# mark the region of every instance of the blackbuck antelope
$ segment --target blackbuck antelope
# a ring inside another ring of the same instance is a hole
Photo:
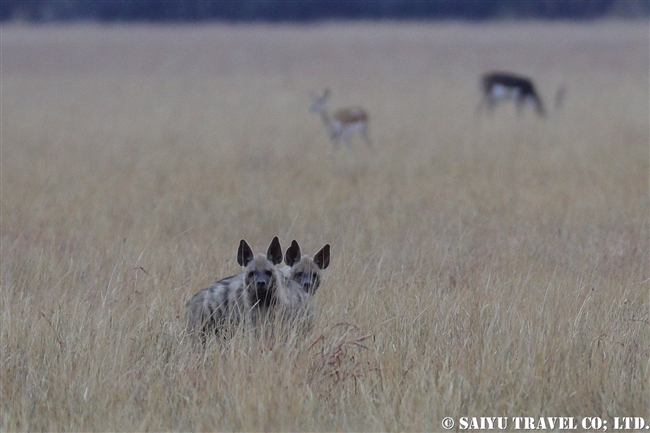
[[[285,264],[287,265],[280,269],[284,277],[292,284],[297,284],[299,288],[310,295],[314,295],[321,282],[321,271],[327,268],[330,263],[330,246],[328,243],[316,253],[313,258],[307,255],[302,255],[300,246],[294,239],[285,254]]]
[[[545,117],[546,113],[541,98],[537,92],[531,79],[506,72],[490,72],[481,76],[481,81],[483,96],[477,108],[477,111],[484,107],[490,112],[500,101],[513,100],[516,104],[518,113],[521,113],[523,106],[529,103],[535,106],[537,114],[541,117]]]
[[[220,280],[193,296],[187,303],[187,330],[189,334],[198,336],[205,347],[206,336],[213,332],[218,334],[243,322],[255,329],[263,319],[276,312],[290,318],[298,313],[303,317],[311,318],[311,308],[310,297],[296,284],[287,284],[284,277],[275,265],[282,263],[282,250],[278,238],[274,237],[266,253],[254,255],[252,250],[246,241],[242,239],[237,252],[237,263],[245,268],[243,273]]]
[[[323,122],[328,132],[333,148],[338,148],[341,140],[345,142],[346,146],[350,149],[352,133],[358,132],[367,144],[371,146],[371,141],[368,135],[368,129],[369,117],[366,111],[360,107],[356,107],[341,109],[337,110],[333,115],[330,115],[327,109],[327,104],[332,92],[327,88],[322,96],[319,96],[313,92],[311,92],[312,103],[310,107],[310,111],[320,114]]]

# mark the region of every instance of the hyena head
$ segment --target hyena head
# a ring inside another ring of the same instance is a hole
[[[313,295],[320,285],[320,271],[327,268],[330,263],[330,245],[326,244],[321,250],[317,252],[313,259],[306,255],[302,256],[299,244],[294,239],[285,254],[285,263],[291,268],[284,271],[284,275],[287,279],[296,283],[306,292]]]
[[[280,284],[279,277],[275,265],[282,261],[282,250],[278,238],[274,237],[268,248],[266,255],[260,254],[254,255],[253,251],[246,241],[242,239],[238,248],[237,259],[239,265],[245,267],[244,274],[244,286],[251,306],[255,306],[268,308],[276,303]]]

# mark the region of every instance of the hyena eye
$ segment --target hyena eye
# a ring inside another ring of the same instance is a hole
[[[266,276],[270,277],[271,275],[272,277],[272,271],[268,270],[265,271]]]
[[[300,279],[302,279],[303,276],[303,272],[298,272],[295,274],[295,278]]]
[[[248,273],[248,277],[249,279],[253,279],[254,277],[254,272],[252,271]]]

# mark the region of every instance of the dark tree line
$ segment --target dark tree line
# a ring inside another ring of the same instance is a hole
[[[650,0],[0,0],[0,20],[19,20],[36,22],[86,20],[106,22],[113,21],[139,21],[166,22],[219,20],[224,21],[309,21],[332,19],[410,19],[435,20],[455,19],[470,20],[505,19],[595,19],[613,16],[633,18],[646,18],[650,16]]]

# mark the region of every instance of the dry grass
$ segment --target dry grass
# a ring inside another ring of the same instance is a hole
[[[436,431],[444,416],[644,416],[650,424],[649,232],[648,228],[649,48],[647,23],[598,23],[590,25],[332,24],[312,27],[228,26],[182,27],[2,27],[2,167],[0,331],[1,335],[0,430],[265,430],[383,430]],[[315,327],[305,338],[255,340],[243,333],[224,346],[212,342],[204,354],[195,351],[183,335],[185,301],[214,279],[239,272],[234,256],[240,237],[248,240],[257,252],[278,234],[285,249],[294,237],[310,255],[330,242],[334,257],[317,297]],[[518,119],[512,106],[499,107],[492,117],[475,116],[479,74],[491,69],[510,69],[533,76],[548,107],[562,82],[568,89],[565,107],[542,122],[529,111]],[[309,90],[321,91],[326,85],[333,89],[332,106],[362,104],[371,114],[372,151],[357,140],[352,151],[327,155],[329,145],[319,118],[308,112]]]

